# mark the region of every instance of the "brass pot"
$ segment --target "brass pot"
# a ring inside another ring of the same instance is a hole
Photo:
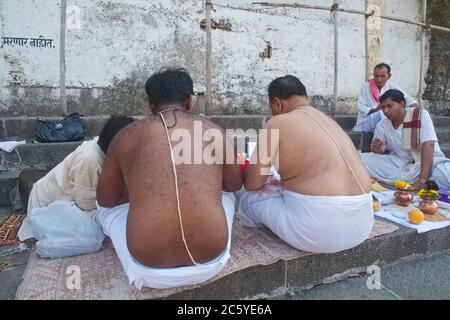
[[[438,206],[437,201],[427,197],[423,197],[425,198],[421,198],[421,200],[419,204],[419,209],[425,214],[429,215],[433,215],[437,212],[438,208]]]
[[[400,206],[406,207],[412,202],[413,198],[413,196],[411,192],[406,190],[397,190],[394,194],[394,203]]]

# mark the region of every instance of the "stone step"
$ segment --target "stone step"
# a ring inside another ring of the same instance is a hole
[[[437,128],[450,128],[450,116],[434,116],[432,117],[434,125]]]
[[[23,118],[0,118],[0,140],[27,139],[34,139],[37,131],[36,118]],[[212,115],[206,117],[228,129],[235,129],[239,128],[245,130],[252,128],[257,129],[262,128],[268,116],[260,115],[244,115],[222,116],[216,116]],[[81,118],[86,128],[86,137],[93,137],[99,135],[101,129],[109,117],[110,116],[90,116]],[[134,118],[141,119],[146,117],[142,115],[143,116],[134,116]],[[59,119],[49,117],[45,119]]]
[[[444,145],[445,144],[449,144],[450,142],[450,128],[445,128],[437,127],[436,130],[437,137],[440,144]]]
[[[31,139],[35,137],[36,127],[36,120],[33,118],[5,118],[0,119],[3,123],[3,125],[0,129],[3,134],[0,138],[7,140],[11,140],[11,138]],[[228,129],[233,129],[240,128],[246,130],[250,128],[260,129],[264,124],[267,118],[266,116],[209,116],[207,117],[224,127]],[[108,116],[93,116],[91,117],[83,117],[82,119],[86,126],[86,137],[92,137],[98,135]],[[444,139],[443,143],[445,143],[449,137],[450,127],[450,117],[436,117],[437,120],[435,125],[440,139]],[[334,118],[341,126],[345,131],[350,131],[356,122],[355,116],[342,115],[334,117]]]
[[[17,117],[15,118],[0,118],[0,140],[25,139],[31,139],[35,138],[36,128],[36,118]],[[246,130],[250,128],[259,129],[263,126],[268,117],[264,115],[231,115],[225,116],[215,115],[211,115],[207,117],[216,122],[225,128],[230,129],[240,128]],[[81,118],[86,128],[86,136],[89,137],[97,136],[109,116],[90,116]],[[432,118],[437,131],[442,130],[442,134],[446,142],[450,142],[449,134],[450,128],[450,117],[437,116]],[[343,129],[348,131],[352,129],[356,122],[356,115],[337,115],[334,118]],[[135,118],[141,118],[146,117],[143,115]]]
[[[37,122],[36,118],[4,118],[0,120],[0,138],[5,140],[18,139],[31,139],[35,138],[37,130]],[[81,117],[86,129],[86,137],[92,137],[98,135],[101,129],[109,116],[94,116],[90,117]],[[44,119],[59,119],[55,118],[47,117]]]
[[[17,177],[17,172],[15,169],[19,164],[27,166],[36,166],[50,170],[59,163],[82,142],[67,142],[65,143],[27,143],[18,147],[15,152],[9,153],[0,150],[0,156],[2,163],[6,163],[6,167],[12,171],[7,174],[0,174],[0,205],[5,205],[9,204],[9,191],[16,185]],[[245,130],[252,128],[261,128],[264,124],[266,120],[266,116],[210,116],[209,118],[226,128],[241,128]],[[371,134],[364,134],[348,131],[354,126],[355,116],[335,116],[336,121],[345,128],[356,148],[364,152],[369,152],[372,138]],[[25,132],[25,136],[31,137],[34,133],[33,125],[35,125],[35,119],[15,119],[9,118],[9,120],[2,119],[3,123],[8,123],[7,131],[14,134]],[[87,137],[97,136],[108,116],[84,117],[87,130]],[[450,157],[450,128],[437,128],[437,134],[440,142],[441,148],[447,157]],[[438,117],[438,124],[445,124],[444,120],[450,119],[450,117]],[[22,131],[26,128],[29,131]]]
[[[13,167],[22,164],[26,166],[37,166],[45,168],[49,170],[51,169],[59,163],[78,146],[83,142],[81,140],[76,142],[46,143],[28,143],[18,146],[15,151],[8,153],[1,150],[0,154],[7,164],[12,164]]]
[[[355,126],[356,122],[356,115],[337,115],[333,118],[344,130],[349,131]]]
[[[11,190],[17,185],[17,179],[20,172],[21,171],[17,170],[14,169],[0,174],[0,206],[8,206],[8,208],[11,204],[10,195]]]
[[[42,143],[36,144],[32,143],[28,143],[18,146],[14,152],[8,153],[0,150],[0,155],[2,158],[2,169],[6,169],[6,172],[0,172],[0,206],[6,206],[10,204],[10,199],[9,195],[11,190],[16,186],[18,177],[20,172],[20,167],[36,167],[50,170],[64,159],[69,154],[78,146],[83,142],[65,142],[63,143],[52,143],[46,144]]]
[[[280,260],[267,265],[254,265],[232,273],[213,282],[199,285],[195,288],[170,295],[163,299],[179,300],[177,299],[190,300],[257,299],[270,299],[290,290],[306,289],[326,283],[331,283],[344,280],[350,277],[372,274],[375,265],[383,270],[390,265],[401,265],[407,262],[430,257],[436,254],[447,252],[450,247],[450,227],[434,230],[420,234],[414,230],[400,225],[398,230],[392,233],[369,239],[352,249],[332,254],[313,254],[286,261]],[[23,258],[24,267],[16,272],[8,274],[4,272],[0,274],[0,283],[8,277],[8,281],[11,285],[5,287],[8,292],[7,298],[15,299],[17,288],[23,279],[26,262],[30,256],[27,249]],[[9,207],[0,206],[0,219],[9,215],[10,211]],[[18,253],[9,256],[14,262],[18,259]],[[424,272],[433,272],[431,269]]]
[[[317,285],[339,281],[350,277],[368,273],[369,267],[377,266],[381,268],[404,261],[430,256],[437,253],[447,252],[450,244],[450,227],[434,230],[419,235],[416,230],[400,226],[400,229],[392,233],[364,241],[361,245],[349,250],[332,254],[314,254],[288,261],[281,260],[268,265],[257,265],[235,272],[209,284],[202,285],[196,288],[171,295],[166,299],[235,299],[265,297],[270,299],[271,296],[289,288],[310,288]]]
[[[450,159],[450,143],[446,144],[440,144],[440,147],[443,153],[445,154],[446,158]]]

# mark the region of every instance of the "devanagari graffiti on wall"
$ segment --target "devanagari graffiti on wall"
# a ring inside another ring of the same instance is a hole
[[[54,39],[48,39],[41,35],[37,38],[33,38],[11,37],[1,37],[2,39],[0,48],[1,47],[7,46],[16,47],[25,47],[29,48],[30,47],[42,49],[47,48],[55,48],[55,45],[53,43]]]

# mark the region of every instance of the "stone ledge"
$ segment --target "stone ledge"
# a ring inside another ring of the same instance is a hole
[[[450,116],[432,116],[433,122],[436,128],[437,127],[450,127]]]
[[[436,133],[438,140],[440,144],[446,144],[450,143],[450,128],[448,128],[436,127]]]
[[[0,118],[0,139],[15,139],[19,138],[26,139],[31,139],[35,137],[36,129],[36,118],[28,117],[10,117],[8,118]],[[259,129],[263,126],[266,121],[270,116],[268,115],[207,115],[206,117],[227,129],[231,129],[240,128],[246,130],[250,128]],[[109,116],[105,115],[93,116],[82,117],[82,120],[86,127],[86,137],[92,137],[97,136]],[[440,116],[434,116],[433,121],[437,131],[439,139],[444,139],[441,143],[450,143],[450,117]],[[356,123],[356,115],[338,115],[332,118],[345,130],[350,131]],[[145,115],[133,116],[141,120]],[[46,119],[59,119],[55,117],[46,117]]]
[[[0,207],[5,206],[10,206],[11,204],[9,195],[11,191],[17,184],[17,179],[20,172],[17,170],[11,170],[0,175]]]
[[[16,148],[17,153],[15,152],[7,153],[2,150],[1,149],[0,154],[4,155],[6,161],[12,163],[19,164],[21,158],[21,160],[23,165],[30,166],[37,166],[45,168],[49,171],[51,169],[59,163],[69,154],[77,148],[83,141],[77,141],[75,142],[45,143],[28,143],[21,145]]]
[[[10,118],[0,118],[0,139],[34,139],[37,131],[36,123],[38,118],[26,117],[12,117]],[[110,116],[94,116],[80,117],[86,129],[86,137],[93,137],[98,135],[109,117]],[[45,119],[51,119],[55,120],[58,119],[62,119],[59,117],[45,117]],[[145,116],[134,116],[135,118],[139,119]]]
[[[382,267],[407,257],[420,256],[446,251],[450,248],[450,227],[435,230],[419,235],[415,230],[400,226],[399,230],[393,233],[367,240],[359,246],[352,249],[334,254],[315,254],[289,261],[279,261],[268,266],[258,265],[234,273],[204,286],[169,296],[165,299],[238,299],[252,297],[261,294],[267,294],[281,287],[294,287],[307,288],[326,282],[328,283],[344,279],[353,274],[348,270],[359,270],[364,273],[367,267],[375,264]]]

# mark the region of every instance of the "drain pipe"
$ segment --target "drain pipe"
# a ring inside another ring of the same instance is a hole
[[[67,4],[67,0],[61,0],[61,9],[60,32],[60,53],[59,57],[60,71],[60,98],[61,108],[64,114],[64,115],[68,115],[67,104],[66,90],[65,75],[66,70],[65,57],[65,47],[66,25]]]
[[[333,107],[331,111],[331,116],[335,116],[337,108],[338,86],[338,47],[339,43],[338,34],[337,10],[339,6],[339,2],[338,0],[334,0],[333,6],[332,7],[332,11],[334,23],[334,75],[333,98]]]
[[[206,84],[205,111],[205,115],[209,113],[211,109],[212,103],[212,74],[211,61],[212,51],[211,28],[211,16],[212,4],[210,0],[206,0],[205,4],[206,14],[206,63],[205,67],[206,77]]]
[[[423,101],[422,97],[424,92],[424,84],[425,62],[427,34],[427,30],[426,28],[422,28],[421,49],[420,60],[421,58],[420,65],[419,90],[419,94],[418,101],[419,99],[419,104],[422,105]],[[427,8],[427,0],[423,0],[422,15],[423,15],[422,20],[422,22],[426,24],[427,16],[426,18]]]

